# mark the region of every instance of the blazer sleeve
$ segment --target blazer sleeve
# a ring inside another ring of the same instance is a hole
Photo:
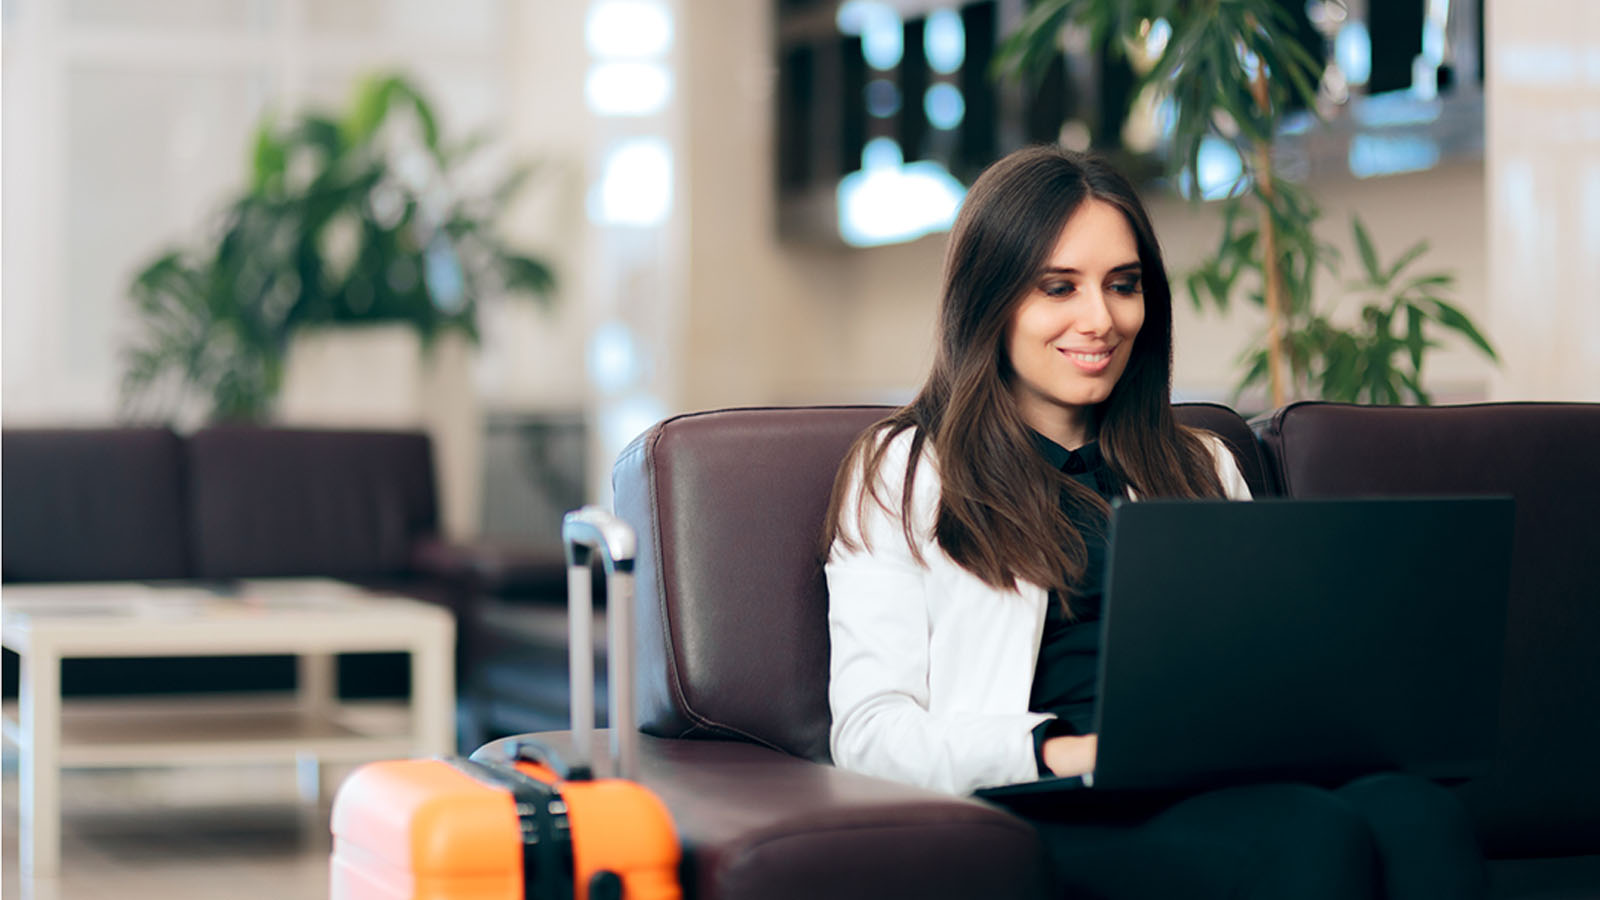
[[[929,569],[913,555],[903,528],[899,505],[906,447],[893,446],[881,467],[878,497],[862,497],[859,459],[841,515],[841,531],[857,546],[848,548],[836,540],[825,566],[829,592],[831,748],[834,762],[843,768],[955,794],[965,794],[979,787],[1038,779],[1031,729],[1050,716],[1038,713],[930,712],[929,679],[930,630]],[[937,495],[919,480],[938,478],[929,464],[919,470],[918,509],[913,515],[918,541],[926,553],[939,553],[931,538],[931,523]]]
[[[1207,435],[1205,439],[1213,455],[1217,471],[1226,498],[1232,500],[1252,500],[1251,492],[1235,457],[1224,441],[1215,435]]]

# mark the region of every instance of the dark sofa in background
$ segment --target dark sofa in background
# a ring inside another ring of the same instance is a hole
[[[458,668],[472,653],[471,609],[487,566],[506,556],[448,545],[440,539],[432,451],[425,433],[225,426],[202,429],[186,437],[164,428],[5,429],[0,444],[4,473],[3,524],[3,580],[9,582],[201,579],[224,585],[231,579],[282,576],[335,578],[440,603],[458,614]],[[285,690],[293,686],[295,667],[290,657],[66,660],[61,681],[66,696]],[[401,696],[409,690],[409,669],[399,653],[345,656],[339,661],[340,694],[345,697]],[[16,655],[5,651],[6,694],[16,693]]]
[[[671,808],[686,848],[686,887],[697,898],[1033,897],[1038,851],[1030,826],[996,807],[846,772],[828,764],[826,596],[817,541],[835,470],[854,435],[889,411],[885,406],[715,411],[670,418],[633,442],[613,470],[617,512],[639,532],[637,710],[642,728],[642,777]],[[1491,861],[1492,895],[1497,898],[1600,898],[1600,547],[1600,404],[1511,403],[1429,408],[1388,408],[1313,403],[1293,405],[1251,426],[1223,406],[1185,403],[1179,420],[1219,432],[1232,447],[1256,496],[1338,496],[1512,494],[1518,506],[1497,753],[1489,775],[1459,787]],[[560,732],[542,736],[559,747],[568,737]]]

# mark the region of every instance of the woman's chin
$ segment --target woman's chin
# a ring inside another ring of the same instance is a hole
[[[1097,385],[1090,389],[1081,389],[1065,392],[1056,396],[1055,401],[1063,407],[1078,409],[1095,406],[1107,400],[1111,393],[1111,387],[1106,385],[1103,389]]]

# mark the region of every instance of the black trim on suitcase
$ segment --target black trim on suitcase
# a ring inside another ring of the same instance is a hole
[[[517,762],[527,762],[542,766],[552,771],[560,781],[593,781],[593,772],[587,765],[568,765],[555,749],[540,741],[532,740],[525,736],[519,735],[506,738],[504,744],[507,760],[513,765]]]
[[[493,765],[458,757],[446,757],[445,761],[467,775],[512,794],[518,816],[523,847],[523,887],[526,900],[573,897],[574,876],[571,832],[567,806],[556,787],[512,768]]]

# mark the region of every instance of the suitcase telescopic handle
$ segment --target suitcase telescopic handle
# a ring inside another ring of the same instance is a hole
[[[598,553],[606,577],[608,634],[607,639],[610,749],[617,776],[638,780],[638,737],[634,723],[631,663],[633,654],[633,568],[638,540],[632,527],[609,511],[589,505],[564,515],[562,532],[568,571],[569,629],[569,666],[574,766],[592,769],[595,758],[595,698],[593,624],[594,620],[590,568],[593,557]]]

